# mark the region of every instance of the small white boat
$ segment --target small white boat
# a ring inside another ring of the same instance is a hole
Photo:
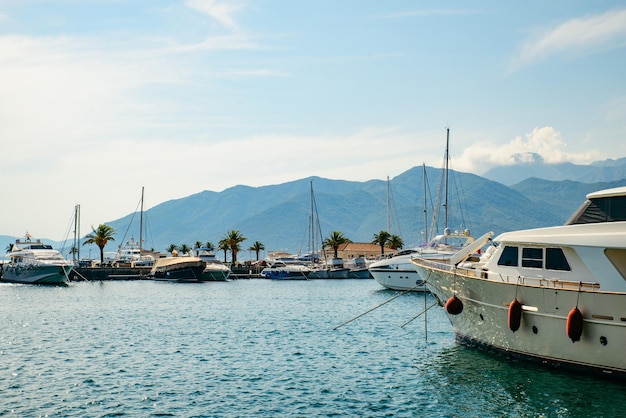
[[[314,279],[345,279],[349,278],[350,269],[344,266],[343,259],[339,258],[333,258],[329,263],[321,265],[322,266],[313,267],[311,273],[309,274],[309,278]]]
[[[533,229],[504,233],[495,238],[493,244],[479,257],[471,257],[472,253],[486,243],[491,235],[487,234],[445,261],[434,261],[422,258],[411,259],[424,279],[428,289],[445,308],[458,342],[463,344],[534,361],[538,363],[617,377],[626,378],[626,363],[623,352],[626,335],[626,186],[588,194],[586,201],[564,226]]]
[[[36,241],[31,240],[31,235],[27,233],[24,240],[16,240],[7,254],[9,260],[1,265],[0,276],[2,281],[7,282],[31,284],[64,285],[69,281],[69,275],[73,267],[73,263],[65,259],[59,251],[53,249],[51,245],[42,243],[38,238]]]
[[[349,273],[348,278],[355,279],[371,279],[372,277],[368,269],[368,264],[367,260],[363,257],[358,257],[344,263],[345,267],[349,268]]]
[[[269,265],[260,272],[261,276],[267,279],[278,280],[307,280],[310,273],[311,273],[311,269],[295,258],[289,257],[283,257],[276,259],[267,259],[266,261]]]
[[[229,277],[231,272],[230,268],[221,261],[207,248],[197,248],[193,250],[194,256],[200,259],[206,263],[206,265],[202,273],[201,281],[226,281]]]
[[[134,237],[131,236],[130,240],[118,249],[115,258],[110,262],[115,263],[120,263],[129,264],[132,266],[152,266],[154,263],[155,257],[149,254],[145,254],[144,250],[141,247],[140,243],[134,240]]]

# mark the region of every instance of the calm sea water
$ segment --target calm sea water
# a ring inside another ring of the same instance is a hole
[[[399,327],[425,308],[422,294],[407,294],[338,329],[333,328],[398,294],[381,288],[374,280],[330,280],[279,282],[263,280],[241,280],[225,283],[179,284],[160,282],[81,282],[63,288],[0,284],[0,414],[4,416],[273,416],[408,416],[521,416],[536,417],[624,416],[626,385],[545,369],[536,366],[497,358],[455,344],[451,328],[441,307],[428,311],[427,342],[424,322],[421,317],[403,328]]]

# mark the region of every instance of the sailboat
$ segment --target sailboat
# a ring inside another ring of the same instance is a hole
[[[445,182],[444,195],[444,232],[433,237],[428,242],[417,247],[398,252],[395,256],[372,263],[369,268],[370,273],[379,284],[388,289],[405,291],[409,290],[422,292],[426,290],[423,279],[419,274],[416,267],[410,260],[415,257],[433,259],[445,259],[449,257],[460,249],[470,244],[474,239],[468,230],[452,231],[448,228],[448,187],[449,165],[449,128],[446,128],[446,146],[444,158],[444,167],[440,183],[441,191],[441,183]],[[427,226],[426,196],[427,181],[425,164],[423,167],[424,191],[424,225]],[[432,220],[431,231],[437,231],[438,215],[438,210],[435,210]],[[440,203],[441,193],[438,193],[437,209]]]
[[[144,203],[144,187],[142,187],[140,204],[139,235],[139,240],[136,242],[133,236],[122,245],[119,246],[113,263],[120,265],[127,264],[132,267],[144,267],[153,265],[156,257],[143,249],[143,225]]]
[[[311,265],[311,271],[308,276],[309,279],[348,279],[350,274],[350,269],[344,266],[343,258],[333,258],[330,260],[327,259],[326,253],[323,249],[321,230],[313,188],[313,183],[311,180],[310,185],[311,209],[310,223],[311,253],[314,257],[318,253],[316,249],[317,243],[317,239],[319,239],[323,263],[321,258],[318,263]]]

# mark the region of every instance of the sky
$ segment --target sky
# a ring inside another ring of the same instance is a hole
[[[81,207],[81,233],[135,211],[144,186],[146,208],[207,190],[218,192],[236,185],[265,186],[313,176],[354,181],[392,178],[419,164],[442,167],[447,126],[450,130],[451,168],[480,175],[497,165],[515,164],[526,153],[538,153],[547,162],[587,163],[626,155],[626,4],[622,1],[503,1],[251,0],[0,0],[0,178],[3,184],[0,235],[24,236],[26,230],[35,237],[60,240],[69,236],[75,204]]]

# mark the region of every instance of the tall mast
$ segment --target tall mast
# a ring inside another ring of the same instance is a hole
[[[75,207],[74,222],[74,240],[73,261],[75,262],[80,259],[80,205],[76,203]]]
[[[310,244],[309,242],[310,247],[311,261],[314,261],[316,248],[315,233],[315,220],[314,201],[313,188],[312,184],[313,182],[311,179],[310,184],[310,203],[311,207],[310,218],[310,226],[309,224],[310,232]]]
[[[424,241],[428,241],[429,237],[428,236],[428,231],[427,204],[427,192],[426,167],[424,162],[423,165],[423,178],[424,194],[423,198],[424,210],[423,208],[424,216],[424,226],[425,230],[424,235]]]
[[[389,178],[389,176],[387,176],[387,232],[391,233],[391,188]]]
[[[142,185],[141,199],[140,220],[139,242],[139,254],[141,257],[142,253],[143,233],[143,221],[144,201],[144,188]]]
[[[445,158],[445,193],[444,214],[444,233],[448,226],[448,174],[449,152],[449,130],[448,126],[446,129],[447,133],[446,143]]]

